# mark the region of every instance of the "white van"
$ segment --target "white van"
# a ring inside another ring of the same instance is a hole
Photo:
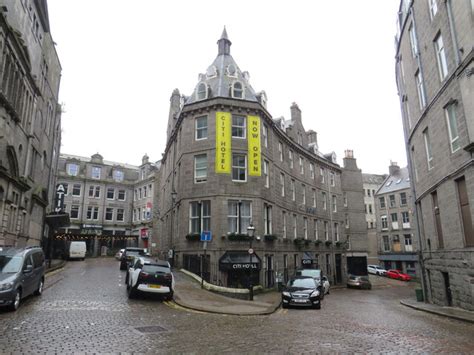
[[[84,241],[71,241],[69,247],[69,259],[79,259],[84,260],[86,255],[86,242]]]

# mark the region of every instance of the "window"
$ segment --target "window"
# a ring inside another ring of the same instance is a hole
[[[415,74],[415,78],[416,82],[418,97],[419,101],[419,105],[421,110],[425,107],[426,103],[426,98],[425,96],[423,78],[421,72],[418,70]]]
[[[379,199],[379,203],[381,208],[385,208],[386,207],[385,202],[385,197],[380,197]]]
[[[312,189],[312,207],[316,208],[316,190],[314,189]]]
[[[265,179],[265,183],[264,183],[266,188],[269,188],[269,181],[270,183],[269,176],[269,162],[266,160],[264,160],[263,165],[263,174]]]
[[[348,203],[347,194],[345,191],[343,194],[343,203],[344,207],[348,207]]]
[[[115,189],[113,188],[107,188],[107,199],[112,200],[115,198]]]
[[[79,165],[71,163],[67,165],[67,169],[68,175],[73,176],[77,176],[78,174],[79,169]]]
[[[396,207],[395,195],[389,195],[389,200],[390,206],[391,208]]]
[[[466,184],[465,178],[464,176],[456,180],[458,196],[459,209],[461,213],[461,217],[462,221],[464,238],[466,247],[470,247],[474,246],[474,234],[469,200],[468,191]]]
[[[247,234],[247,228],[250,224],[251,218],[251,201],[228,201],[228,228],[230,233]]]
[[[144,186],[143,189],[143,197],[146,198],[148,194],[147,187],[148,186]]]
[[[334,239],[335,241],[339,241],[339,223],[334,223]]]
[[[200,155],[196,155],[194,158],[194,181],[195,183],[206,182],[207,180],[207,156],[206,154],[202,154]]]
[[[89,188],[89,195],[87,196],[95,198],[100,198],[100,186],[96,186],[92,185]]]
[[[94,179],[100,179],[101,177],[101,167],[99,167],[93,166],[91,172],[91,177]]]
[[[337,197],[338,196],[334,195],[332,197],[332,210],[333,212],[337,212]]]
[[[232,180],[235,181],[241,181],[245,182],[246,180],[246,155],[240,154],[233,154],[232,157]]]
[[[326,210],[327,208],[327,197],[325,192],[322,192],[322,198],[323,206],[323,210]]]
[[[138,191],[138,198],[141,199],[142,199],[142,188],[139,188]]]
[[[197,117],[195,120],[195,139],[197,140],[206,139],[208,136],[208,131],[207,116],[200,116],[202,117]]]
[[[71,219],[78,219],[79,217],[79,205],[71,205],[70,216]]]
[[[406,211],[402,212],[401,211],[402,219],[402,223],[405,224],[410,222],[409,217],[409,213]]]
[[[409,29],[409,34],[411,47],[411,51],[414,58],[418,55],[418,48],[415,30],[412,24]]]
[[[282,218],[283,230],[282,232],[283,238],[287,238],[287,231],[286,212],[284,211],[282,211]]]
[[[118,200],[123,201],[127,200],[126,199],[126,191],[124,190],[118,190]]]
[[[295,214],[293,214],[293,236],[296,240],[297,236],[297,215]]]
[[[124,219],[124,209],[118,208],[117,211],[117,218],[116,216],[117,221],[122,221],[123,223]]]
[[[235,98],[243,98],[244,95],[243,94],[244,92],[242,83],[241,83],[237,81],[233,83],[232,88],[232,97]]]
[[[292,201],[295,201],[296,199],[295,182],[295,180],[293,179],[291,179],[290,184],[290,189],[292,197]]]
[[[428,170],[432,169],[433,167],[433,158],[431,146],[429,132],[428,134],[428,129],[425,129],[425,130],[423,133],[425,145],[426,154],[427,158]]]
[[[325,240],[329,240],[329,226],[327,221],[324,221],[324,236]]]
[[[428,0],[429,4],[430,12],[430,17],[432,21],[435,16],[436,14],[438,9],[437,4],[437,0]]]
[[[265,204],[264,205],[264,234],[272,234],[272,206]]]
[[[209,231],[210,229],[211,210],[210,201],[205,200],[207,201],[193,202],[190,203],[190,214],[189,229],[190,233],[200,233],[204,231]]]
[[[330,184],[333,188],[335,185],[335,175],[332,171],[329,176],[330,178]]]
[[[368,189],[366,191],[368,197],[372,196],[371,195],[371,191],[372,190]]]
[[[267,148],[268,148],[268,127],[264,124],[262,127],[263,137],[264,147]]]
[[[290,149],[288,153],[289,157],[290,168],[293,168],[294,167],[293,160],[293,151],[291,150]]]
[[[113,173],[113,179],[118,182],[120,182],[124,180],[124,172],[120,170],[114,170]]]
[[[412,241],[411,235],[407,234],[405,234],[404,237],[405,251],[410,252],[414,251],[413,250]]]
[[[303,231],[304,239],[308,239],[308,221],[306,217],[304,217],[303,220],[304,224],[303,222]]]
[[[301,157],[299,157],[299,164],[300,170],[300,174],[304,174],[304,159]]]
[[[398,214],[396,213],[392,213],[391,215],[391,219],[392,223],[394,222],[398,222]]]
[[[320,168],[320,173],[321,183],[323,183],[324,185],[325,181],[325,173],[324,168]]]
[[[452,154],[460,149],[459,137],[457,125],[456,111],[456,107],[455,103],[450,105],[445,108],[445,113],[447,121],[448,131],[451,149]]]
[[[314,222],[314,234],[315,240],[318,240],[319,238],[318,223],[319,225],[318,220],[315,219]]]
[[[388,222],[387,217],[388,216],[384,215],[382,216],[381,217],[381,226],[382,230],[384,230],[388,229]]]
[[[372,204],[369,204],[368,207],[368,212],[369,214],[373,214]]]
[[[75,184],[73,185],[72,196],[80,196],[81,194],[81,185],[79,184]]]
[[[439,73],[441,82],[447,75],[448,73],[447,61],[442,36],[440,33],[436,38],[434,42],[434,44],[436,55],[438,66]]]
[[[281,142],[279,142],[278,144],[278,148],[280,160],[282,163],[284,158],[283,151],[283,147]]]
[[[386,251],[390,251],[390,245],[389,236],[385,235],[382,237],[383,241],[383,251],[388,252]]]
[[[196,96],[197,94],[197,100],[202,100],[207,99],[208,92],[206,83],[201,82],[198,86]]]
[[[105,220],[108,221],[112,221],[113,219],[113,208],[106,208],[105,216]]]
[[[281,192],[281,196],[284,197],[285,195],[285,177],[283,173],[280,173],[280,178]]]
[[[99,208],[97,207],[89,206],[88,205],[87,214],[86,218],[89,220],[98,220],[99,210]]]
[[[314,179],[315,178],[314,165],[313,163],[310,163],[310,175],[311,179]]]
[[[232,137],[235,138],[246,138],[246,120],[245,116],[236,115],[232,115]]]
[[[349,217],[346,213],[345,218],[345,228],[349,228],[350,227],[349,218]],[[369,226],[368,227],[369,229]]]

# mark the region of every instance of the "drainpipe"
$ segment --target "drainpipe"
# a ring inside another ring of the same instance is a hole
[[[456,30],[454,24],[454,20],[452,11],[452,7],[451,0],[445,0],[445,4],[447,9],[448,18],[449,26],[451,34],[453,44],[456,63],[456,67],[457,66],[461,63],[461,60],[459,52],[459,48],[456,34]]]

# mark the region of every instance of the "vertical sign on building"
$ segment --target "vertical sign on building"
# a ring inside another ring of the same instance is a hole
[[[260,118],[257,116],[247,116],[248,126],[247,124],[248,133],[247,131],[248,141],[248,154],[249,176],[261,176],[261,153],[260,130]]]
[[[216,112],[216,147],[215,170],[216,173],[220,173],[231,174],[231,114],[227,112]]]
[[[55,201],[54,212],[60,214],[60,213],[64,213],[64,207],[65,187],[62,183],[56,185],[56,196]]]

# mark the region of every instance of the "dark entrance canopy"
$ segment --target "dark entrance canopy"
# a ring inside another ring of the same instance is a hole
[[[45,220],[45,221],[49,226],[53,228],[57,228],[65,226],[68,226],[70,223],[69,214],[67,213],[63,213],[61,214],[50,214],[46,215]]]
[[[219,260],[219,271],[228,271],[251,270],[261,270],[261,261],[259,257],[255,253],[251,255],[246,251],[227,251]]]

